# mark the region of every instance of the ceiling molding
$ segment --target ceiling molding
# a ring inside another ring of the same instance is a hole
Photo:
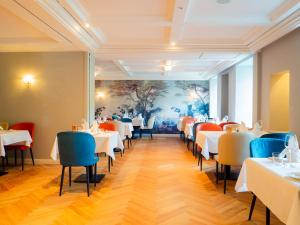
[[[127,66],[124,66],[121,60],[115,60],[113,61],[116,66],[124,73],[129,76],[132,76],[132,73],[128,71],[129,70],[125,67]]]
[[[268,45],[282,37],[288,33],[294,30],[299,27],[300,27],[300,9],[297,10],[283,20],[279,22],[278,22],[274,25],[267,28],[264,32],[260,32],[255,35],[255,33],[252,35],[256,37],[253,39],[247,40],[247,45],[251,51],[255,52]]]
[[[98,41],[90,35],[74,17],[57,1],[45,0],[37,0],[38,4],[46,11],[57,20],[68,30],[71,32],[82,42],[92,51],[100,47]]]

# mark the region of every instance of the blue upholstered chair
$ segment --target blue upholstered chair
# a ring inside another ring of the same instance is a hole
[[[286,133],[271,133],[262,135],[261,138],[268,138],[279,139],[285,141],[287,136],[293,135],[293,133],[292,132],[288,132]]]
[[[62,166],[62,170],[60,187],[60,191],[59,195],[61,195],[64,177],[65,167],[69,167],[69,186],[71,186],[71,167],[77,166],[81,166],[86,167],[86,173],[87,193],[89,197],[89,183],[91,174],[90,173],[90,168],[94,167],[94,181],[96,180],[97,167],[97,163],[99,159],[95,154],[95,147],[96,145],[93,136],[87,133],[81,132],[61,132],[57,134],[58,145],[60,158],[60,162]],[[96,182],[93,183],[96,187]]]
[[[195,123],[194,124],[192,130],[193,134],[192,132],[192,137],[189,139],[192,141],[193,145],[193,155],[196,156],[195,144],[196,138],[197,127],[198,125],[204,123],[202,122],[197,122]],[[187,144],[189,148],[189,141],[188,139],[188,144]]]
[[[132,121],[132,119],[128,118],[122,118],[121,121],[127,123],[133,122]]]
[[[273,152],[281,152],[285,147],[285,141],[283,140],[272,138],[258,138],[250,142],[250,157],[259,158],[266,158],[271,157]]]
[[[288,136],[281,133],[280,135],[276,135],[280,133],[273,133],[276,134],[272,137],[280,137],[281,139],[270,138],[274,134],[268,134],[266,139],[262,137],[254,140],[250,142],[250,157],[259,158],[266,158],[271,157],[273,152],[281,152],[285,147],[285,137]],[[256,201],[256,197],[257,198],[255,194],[253,194],[252,202],[251,205],[248,219],[249,221],[251,220]],[[269,210],[270,209],[266,208],[266,216],[268,220],[270,219]]]

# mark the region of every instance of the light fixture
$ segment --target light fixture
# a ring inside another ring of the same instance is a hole
[[[26,84],[29,88],[34,82],[34,80],[33,75],[29,74],[25,74],[22,80],[24,84]]]
[[[171,42],[171,46],[175,46],[177,44],[175,42]]]
[[[102,92],[101,91],[97,92],[97,97],[100,98],[104,98],[105,96],[106,95]]]
[[[90,24],[89,23],[85,23],[85,27],[88,28],[90,27]]]

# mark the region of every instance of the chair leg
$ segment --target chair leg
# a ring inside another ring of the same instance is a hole
[[[15,166],[17,166],[17,150],[14,150],[14,158]]]
[[[152,140],[153,138],[152,129],[151,131],[150,129],[150,134]]]
[[[108,156],[108,172],[110,172],[110,163],[111,165],[110,161],[110,159],[111,161],[110,156]]]
[[[88,198],[90,194],[89,189],[89,177],[90,179],[89,172],[89,168],[90,167],[86,166],[86,178],[87,192]]]
[[[198,156],[198,166],[200,166],[200,161],[201,153],[197,152]]]
[[[24,171],[24,151],[21,150],[21,159],[22,171]]]
[[[71,186],[71,176],[72,174],[71,170],[71,166],[69,166],[69,186]]]
[[[219,164],[217,160],[216,162],[216,184],[218,184],[219,178]]]
[[[4,172],[5,170],[5,157],[1,157],[2,159],[2,168]]]
[[[97,174],[97,161],[94,166],[94,187],[96,187],[96,183],[98,182],[96,182]]]
[[[140,128],[139,133],[140,139],[142,136],[142,128],[141,130]]]
[[[128,148],[129,150],[130,146],[129,138],[127,136],[127,140],[128,144],[127,142]]]
[[[200,155],[200,170],[202,171],[203,158],[201,152],[199,153]]]
[[[267,206],[266,209],[266,225],[270,225],[270,210]]]
[[[255,206],[256,200],[256,195],[253,194],[253,196],[250,209],[248,220],[250,221],[252,217],[253,211]]]
[[[113,159],[110,157],[111,166],[113,166]]]
[[[193,140],[192,151],[194,157],[195,154],[195,142]]]
[[[33,155],[32,148],[30,148],[30,153],[32,161],[33,167],[35,164]]]
[[[60,189],[59,196],[61,196],[62,192],[62,190],[64,178],[65,166],[62,166],[61,180],[60,185]]]
[[[7,155],[5,156],[6,162],[6,166],[8,166],[8,159]]]
[[[122,158],[123,152],[122,154],[122,150],[120,152]]]
[[[227,180],[227,167],[228,166],[224,165],[224,194],[226,194],[226,190]]]

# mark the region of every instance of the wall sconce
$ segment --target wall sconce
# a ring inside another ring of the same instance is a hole
[[[105,96],[106,95],[102,92],[97,92],[97,97],[100,98],[104,98]]]
[[[23,83],[27,85],[29,89],[29,87],[34,83],[34,80],[33,75],[29,74],[25,74],[27,75],[24,75],[23,80],[22,78]]]

